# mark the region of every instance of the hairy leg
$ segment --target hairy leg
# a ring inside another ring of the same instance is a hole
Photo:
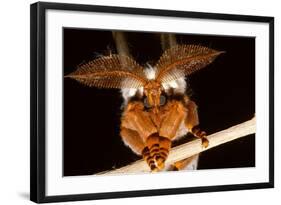
[[[166,107],[165,105],[165,110],[162,118],[163,118],[160,128],[159,133],[160,136],[165,137],[171,140],[176,136],[177,131],[178,131],[181,124],[184,120],[186,117],[186,109],[183,104],[179,101],[174,100],[172,101],[167,103]]]
[[[136,102],[132,102],[134,103],[129,103],[124,112],[121,122],[121,135],[124,142],[127,143],[130,148],[136,153],[141,154],[143,158],[147,163],[152,171],[158,171],[156,163],[155,158],[151,152],[155,152],[155,148],[159,145],[158,140],[159,142],[159,136],[157,133],[157,129],[154,124],[150,117],[148,112],[145,112],[142,103]]]
[[[143,158],[147,163],[152,171],[158,171],[157,165],[153,155],[156,150],[155,150],[159,145],[158,135],[157,134],[153,134],[149,137],[148,138],[146,142],[144,142],[137,132],[133,130],[132,130],[122,127],[120,132],[123,142],[128,146],[129,146],[132,151],[139,155],[142,155]]]
[[[130,102],[127,106],[123,114],[121,121],[121,127],[122,127],[136,131],[143,140],[145,142],[148,137],[152,134],[157,132],[157,129],[151,119],[148,112],[146,112],[145,113],[143,104],[140,102]]]
[[[124,143],[134,152],[139,155],[141,155],[143,150],[145,146],[145,144],[143,140],[136,131],[130,129],[124,128],[126,127],[121,127],[121,129],[120,134]]]
[[[206,137],[206,132],[202,131],[199,126],[199,120],[198,116],[197,107],[195,103],[193,101],[189,100],[186,105],[187,110],[187,115],[185,120],[185,124],[186,126],[192,134],[196,137],[200,138],[202,142],[202,146],[206,148],[207,146],[208,148],[209,143],[208,139]]]
[[[167,106],[160,111],[161,113],[161,117],[162,121],[159,130],[159,134],[155,133],[149,136],[146,141],[147,146],[150,153],[149,164],[151,166],[156,166],[158,170],[162,170],[165,166],[165,162],[168,156],[171,146],[171,142],[174,137],[175,137],[180,125],[183,121],[185,117],[186,113],[186,111],[182,103],[178,101],[172,101],[167,104]],[[153,160],[154,164],[152,162]]]

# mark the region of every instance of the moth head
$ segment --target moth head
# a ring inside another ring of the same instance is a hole
[[[144,87],[145,102],[144,102],[147,107],[157,108],[159,107],[161,102],[160,97],[161,99],[161,94],[163,91],[164,90],[161,84],[161,83],[158,82],[154,80],[150,80]]]

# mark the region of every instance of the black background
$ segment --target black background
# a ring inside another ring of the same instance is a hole
[[[89,88],[73,80],[64,78],[64,97],[63,101],[64,113],[63,153],[64,157],[64,176],[79,175],[87,175],[123,166],[140,158],[124,145],[119,134],[122,98],[119,90]],[[246,37],[193,35],[176,35],[179,44],[197,44],[210,47],[214,49],[227,52],[217,58],[211,65],[192,75],[189,79],[193,92],[192,98],[197,104],[199,108],[200,127],[210,134],[224,129],[252,118],[255,112],[255,39]],[[116,53],[115,45],[110,31],[64,28],[63,33],[64,75],[76,70],[78,65],[111,52]],[[243,138],[203,152],[200,156],[199,169],[246,167],[255,166],[255,134]],[[146,62],[153,64],[159,59],[162,52],[158,33],[126,32],[131,54],[137,62],[144,66]]]

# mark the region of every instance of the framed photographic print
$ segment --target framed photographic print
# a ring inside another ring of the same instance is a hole
[[[31,180],[30,184],[31,200],[38,203],[128,197],[265,188],[274,188],[274,82],[274,17],[268,17],[132,8],[39,2],[31,5]]]

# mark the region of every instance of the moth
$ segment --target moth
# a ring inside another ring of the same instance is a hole
[[[202,146],[207,147],[209,143],[206,137],[206,133],[199,128],[199,122],[196,102],[195,104],[186,93],[187,86],[185,78],[195,72],[205,67],[216,59],[222,52],[207,47],[196,45],[176,45],[166,50],[154,66],[149,65],[145,67],[140,65],[130,57],[124,55],[112,54],[98,58],[94,60],[79,66],[77,70],[65,76],[74,79],[81,83],[91,87],[121,89],[122,95],[124,99],[124,107],[121,119],[120,131],[120,135],[124,143],[135,153],[143,157],[152,172],[163,170],[173,141],[184,136],[189,132],[202,140]],[[184,164],[188,162],[188,159],[174,163],[174,170],[178,170],[182,168]]]

